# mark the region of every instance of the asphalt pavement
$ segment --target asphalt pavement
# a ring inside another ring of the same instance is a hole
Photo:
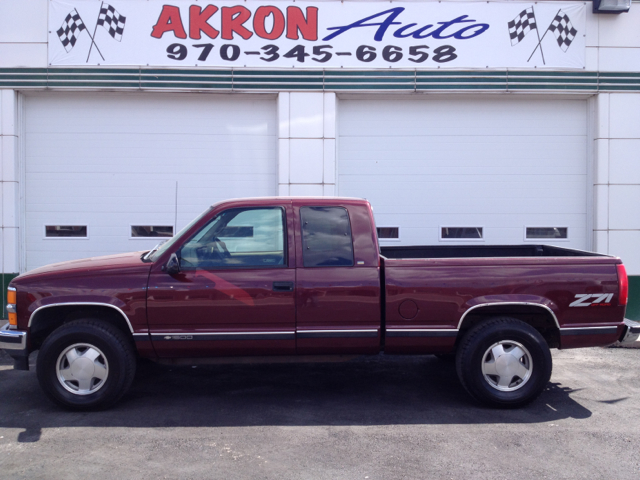
[[[553,352],[554,372],[547,390],[532,405],[516,410],[496,410],[479,406],[468,397],[456,378],[454,365],[429,356],[360,358],[346,363],[251,365],[226,365],[171,367],[142,362],[131,392],[109,411],[80,413],[64,411],[50,403],[39,390],[34,367],[30,372],[13,371],[8,356],[0,353],[0,479],[279,479],[509,479],[640,479],[640,349],[593,348]]]

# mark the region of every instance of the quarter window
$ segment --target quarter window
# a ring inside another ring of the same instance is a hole
[[[303,263],[306,267],[354,266],[354,260],[351,229],[347,210],[342,207],[301,207],[300,211],[302,227]]]
[[[268,208],[232,209],[222,212],[196,233],[179,251],[181,269],[205,269],[239,267],[276,267],[285,265],[285,219],[284,210],[279,207]]]

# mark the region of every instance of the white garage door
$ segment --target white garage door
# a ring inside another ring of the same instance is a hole
[[[385,240],[383,244],[428,245],[479,242],[494,244],[544,243],[583,249],[587,247],[587,109],[585,100],[491,97],[398,98],[377,100],[346,99],[339,102],[338,189],[340,195],[365,197],[372,203],[378,227],[397,227],[385,231],[386,236],[399,236],[397,240]]]
[[[276,106],[274,97],[197,95],[68,93],[30,95],[25,100],[26,137],[26,230],[27,270],[53,262],[150,248],[162,238],[132,237],[132,226],[135,235],[157,235],[172,227],[176,232],[213,202],[234,197],[275,195]],[[82,235],[75,237],[57,235]]]

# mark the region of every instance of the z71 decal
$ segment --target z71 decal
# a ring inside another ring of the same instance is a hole
[[[569,307],[581,307],[604,306],[609,306],[614,294],[610,293],[611,294],[576,294],[575,296],[576,300],[569,305]]]

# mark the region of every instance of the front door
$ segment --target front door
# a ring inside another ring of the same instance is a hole
[[[159,357],[189,357],[227,355],[291,354],[295,352],[295,278],[293,226],[290,203],[259,207],[230,208],[217,214],[176,250],[180,265],[180,272],[171,276],[162,270],[162,265],[154,265],[150,276],[147,306],[149,327],[154,347]]]

